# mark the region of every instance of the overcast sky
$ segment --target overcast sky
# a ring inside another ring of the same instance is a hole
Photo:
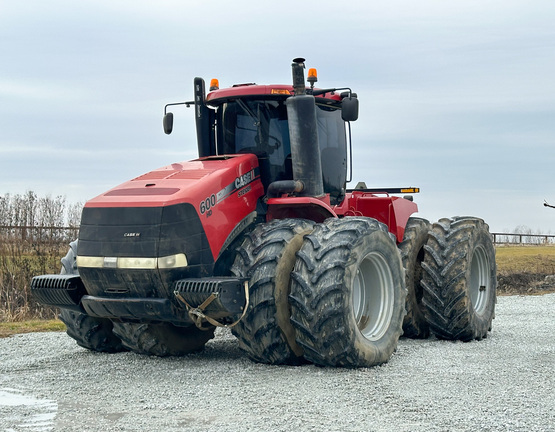
[[[161,166],[195,157],[196,143],[192,109],[176,107],[174,133],[166,137],[161,127],[164,103],[192,100],[193,77],[219,78],[221,87],[244,82],[290,84],[292,58],[305,56],[308,67],[317,67],[321,87],[350,86],[360,98],[360,119],[353,124],[354,182],[365,181],[369,187],[419,186],[422,192],[414,197],[422,216],[434,221],[445,216],[468,215],[483,217],[493,231],[506,231],[524,225],[543,233],[555,232],[555,210],[542,206],[544,198],[555,205],[555,2],[551,0],[493,1],[398,0],[376,1],[204,1],[122,1],[0,0],[0,195],[34,191],[40,195],[65,195],[69,202],[85,201],[120,183]]]

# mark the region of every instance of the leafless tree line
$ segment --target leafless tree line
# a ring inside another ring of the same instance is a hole
[[[37,318],[52,318],[57,312],[50,308],[46,308],[35,302],[30,293],[30,282],[33,276],[50,273],[60,273],[60,258],[67,252],[69,242],[77,237],[82,207],[82,203],[68,204],[64,196],[49,196],[41,197],[30,191],[23,195],[0,195],[0,322]]]

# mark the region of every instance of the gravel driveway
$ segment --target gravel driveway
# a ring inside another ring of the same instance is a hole
[[[254,364],[241,353],[234,338],[225,331],[219,332],[202,353],[182,358],[152,358],[131,353],[99,354],[82,349],[63,333],[43,333],[20,335],[0,340],[0,431],[375,431],[555,431],[555,295],[499,297],[492,334],[482,342],[456,343],[431,339],[422,341],[401,339],[397,351],[388,364],[376,368],[353,370],[320,368],[310,365],[299,367],[279,367]]]

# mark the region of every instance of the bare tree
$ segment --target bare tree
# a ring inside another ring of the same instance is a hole
[[[77,228],[80,226],[81,214],[84,206],[82,202],[77,202],[79,203],[70,204],[67,209],[67,226],[73,228]]]
[[[0,199],[0,322],[24,319],[52,317],[56,315],[55,310],[38,304],[31,295],[29,284],[32,277],[41,274],[49,274],[58,273],[60,266],[60,258],[67,252],[67,243],[75,238],[79,223],[81,204],[68,205],[64,196],[38,197],[33,191],[20,195],[4,194]],[[67,229],[70,224],[74,227]]]

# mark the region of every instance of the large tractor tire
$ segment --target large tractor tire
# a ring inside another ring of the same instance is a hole
[[[200,330],[196,326],[184,327],[180,327],[167,323],[151,324],[153,323],[127,323],[113,322],[113,332],[121,339],[125,347],[137,353],[163,357],[170,356],[181,356],[202,350],[207,342],[214,337],[214,328],[206,330]]]
[[[310,235],[306,236],[298,256],[292,278],[290,301],[292,309],[292,322],[296,331],[297,343],[303,347],[305,359],[322,366],[369,367],[387,362],[395,350],[401,333],[405,309],[406,290],[400,253],[386,226],[373,219],[361,217],[347,217],[342,219],[328,219],[322,224],[318,224]]]
[[[303,351],[296,343],[294,330],[290,322],[290,310],[288,299],[290,288],[290,275],[295,265],[296,253],[301,247],[304,236],[313,231],[314,223],[304,219],[282,219],[259,225],[246,236],[238,251],[232,270],[237,277],[249,277],[249,305],[246,315],[232,330],[239,341],[240,346],[253,361],[270,364],[287,364],[292,365],[301,363]]]
[[[405,230],[403,241],[399,244],[403,265],[405,269],[405,281],[407,289],[406,308],[406,315],[403,322],[403,336],[410,338],[427,338],[430,334],[430,330],[427,322],[424,316],[422,302],[423,289],[421,284],[422,274],[422,264],[424,257],[424,247],[428,238],[428,233],[431,228],[429,221],[419,218],[413,217],[408,220]]]
[[[457,217],[450,219],[442,219],[433,225],[428,242],[425,248],[425,257],[422,266],[424,271],[422,285],[424,289],[422,302],[424,306],[425,316],[433,333],[440,339],[468,341],[485,338],[491,328],[496,300],[496,271],[495,252],[488,226],[481,219],[469,217]]]
[[[71,337],[76,340],[77,344],[84,348],[94,351],[111,353],[125,350],[120,339],[112,333],[112,322],[108,319],[96,318],[83,313],[77,312],[72,310],[62,309],[59,318],[66,326],[67,334]],[[79,274],[76,263],[77,249],[78,241],[73,241],[68,252],[65,257],[61,259],[62,265],[61,274]]]

